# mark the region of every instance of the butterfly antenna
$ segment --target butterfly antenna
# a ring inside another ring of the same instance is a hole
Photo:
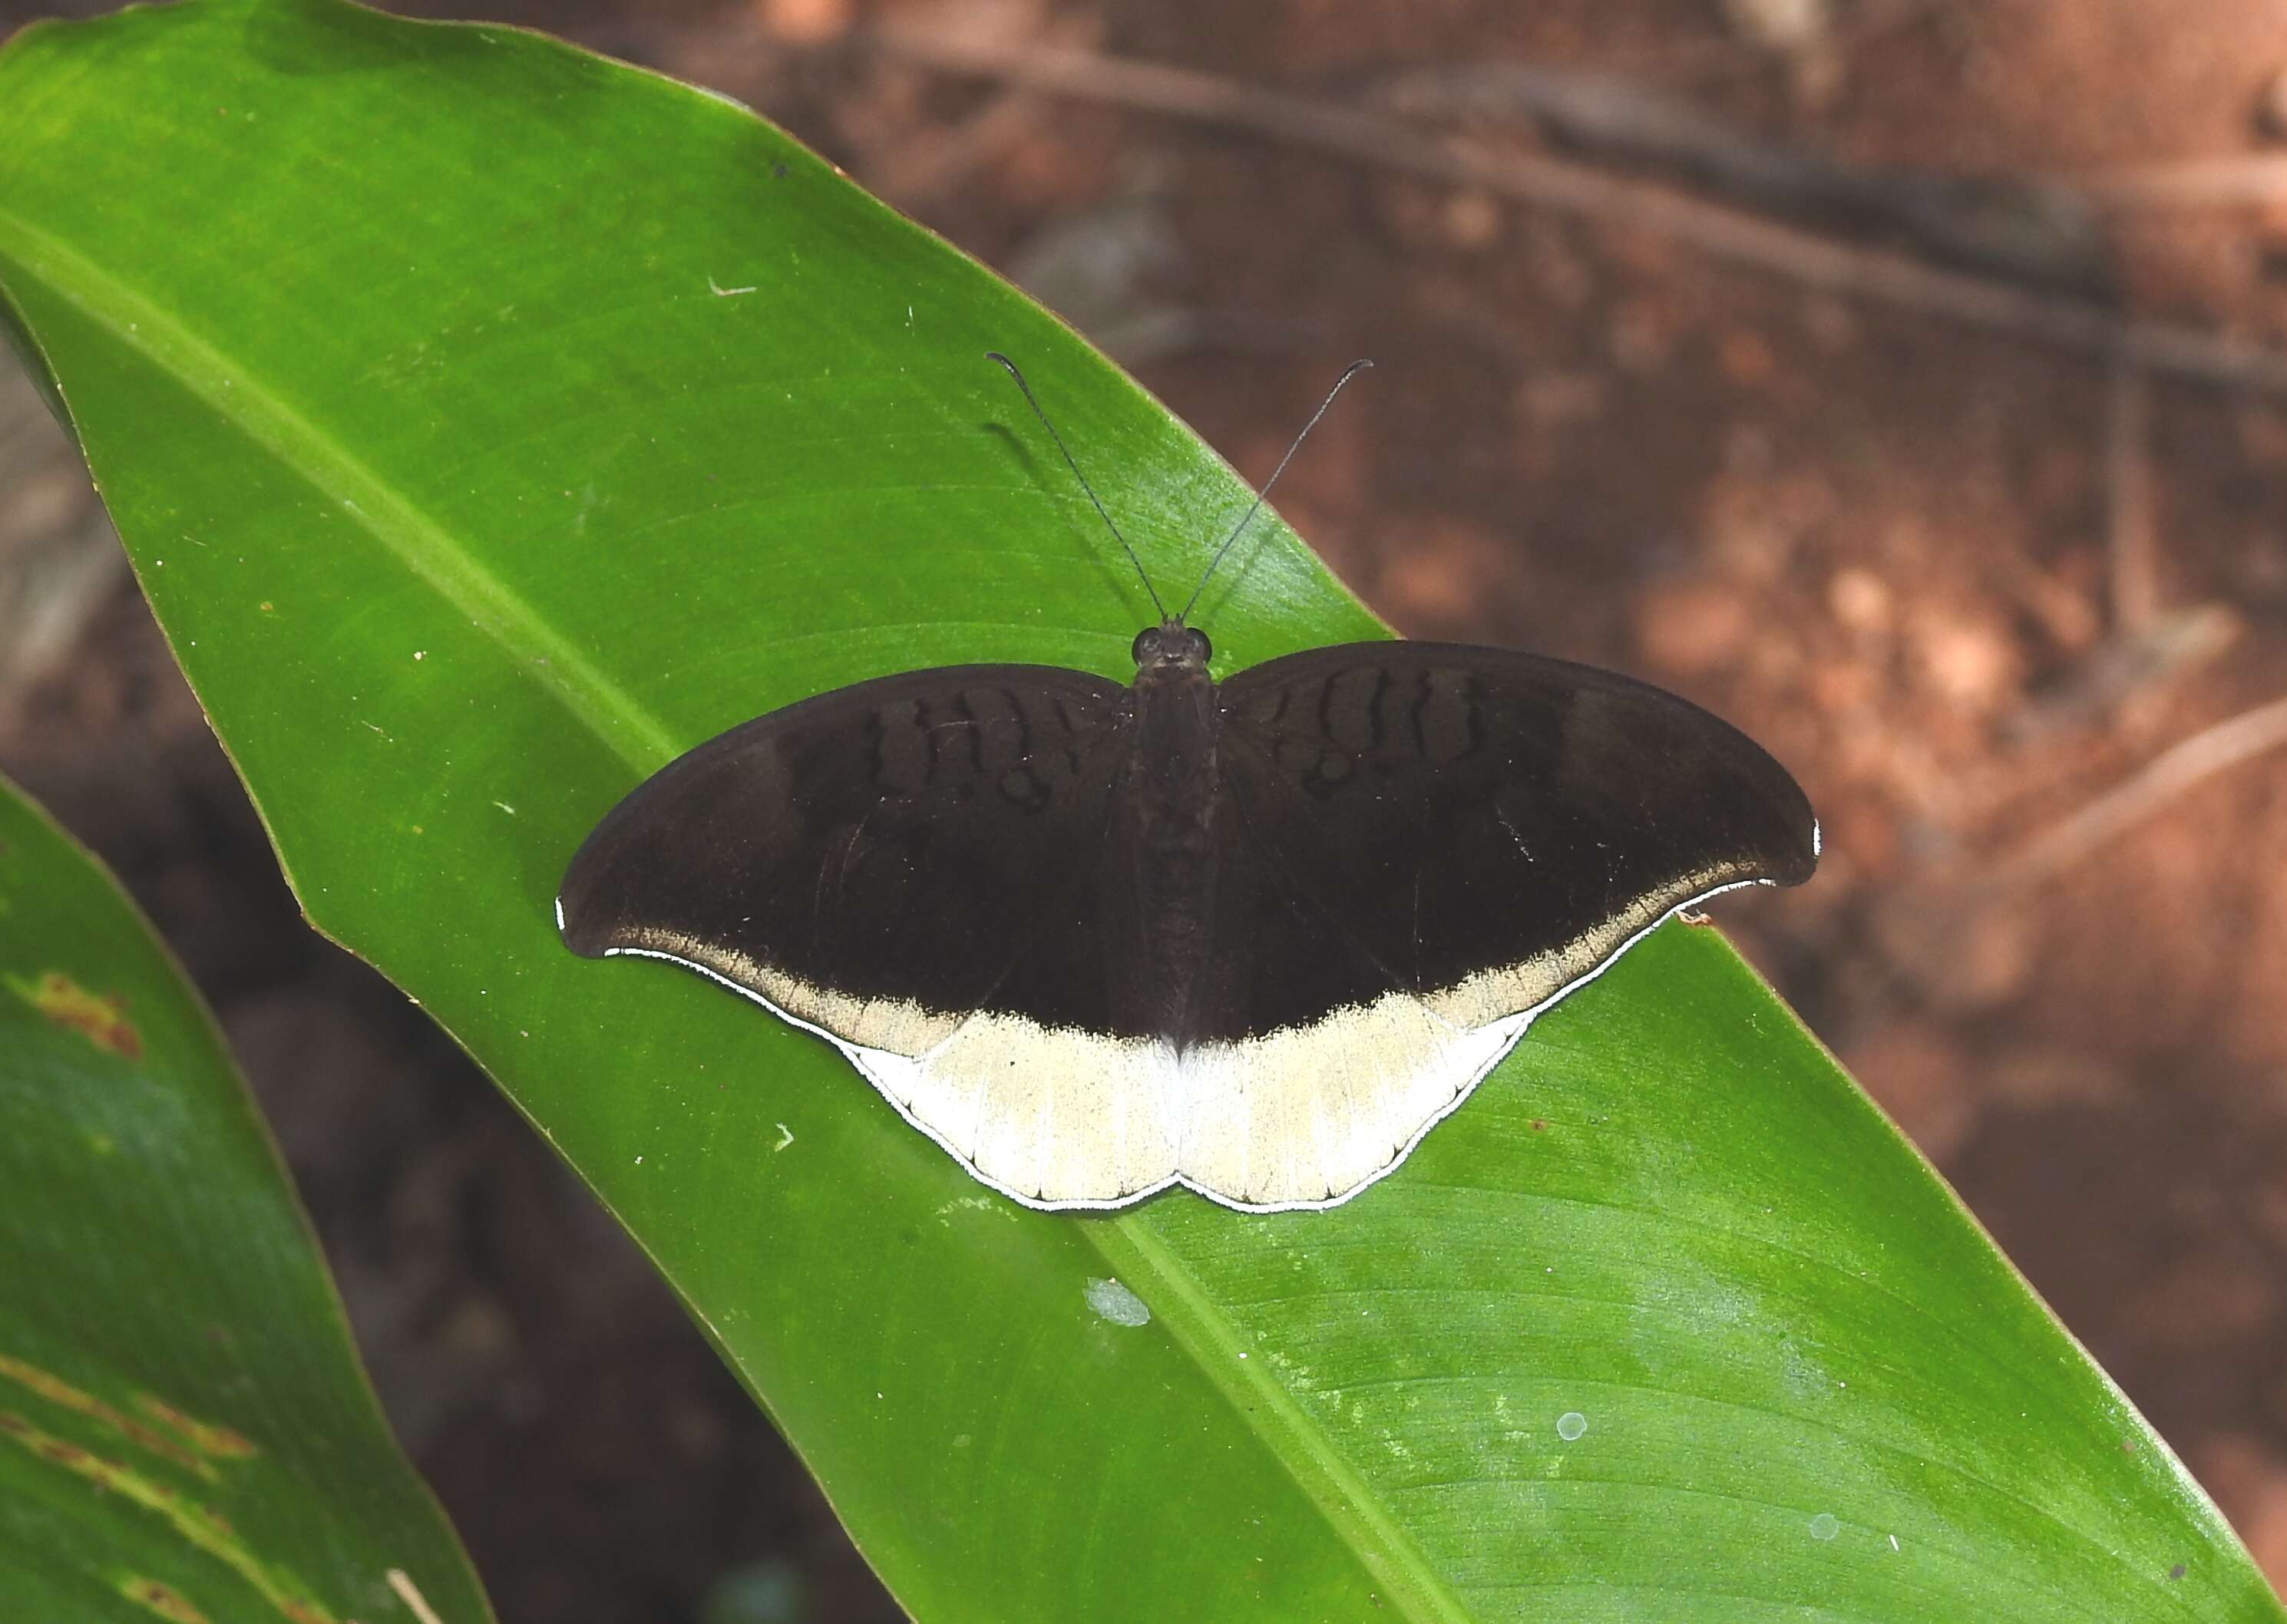
[[[1245,513],[1220,547],[1175,620],[1186,623],[1191,611],[1211,577],[1264,504],[1270,491],[1296,452],[1345,386],[1357,374],[1373,366],[1372,360],[1362,359],[1351,363],[1342,373],[1314,414],[1309,419]]]
[[[1075,459],[1038,402],[1020,370],[1007,356],[997,351],[987,351],[987,359],[999,364],[1008,372],[1054,443],[1096,510],[1133,564],[1162,621],[1167,619],[1164,606],[1133,548],[1128,543],[1080,469]]]

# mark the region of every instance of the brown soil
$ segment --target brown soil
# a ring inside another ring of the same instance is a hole
[[[739,95],[953,240],[1029,278],[1246,470],[1260,477],[1344,360],[1378,359],[1281,487],[1281,508],[1401,631],[1524,645],[1641,672],[1732,716],[1796,768],[1824,816],[1830,856],[1816,885],[1726,912],[1727,926],[1948,1175],[2011,1256],[2212,1490],[2277,1582],[2287,1562],[2287,750],[2226,769],[2046,873],[2024,854],[2169,745],[2287,691],[2287,396],[2152,375],[2137,389],[2086,355],[1737,267],[1628,220],[1582,220],[1266,140],[940,76],[861,45],[877,8],[843,0],[559,7],[501,2],[487,14],[549,28]],[[808,1589],[797,1617],[892,1618],[813,1490],[632,1251],[454,1049],[376,979],[303,930],[243,800],[135,598],[111,584],[67,658],[0,681],[0,761],[120,868],[216,1003],[278,1123],[393,1416],[469,1540],[505,1617],[524,1620],[684,1618],[726,1573]],[[2287,45],[2270,0],[2027,0],[2002,8],[1951,0],[1599,0],[1207,4],[1200,0],[946,0],[898,16],[1144,57],[1362,106],[1397,70],[1453,62],[1523,61],[1626,75],[1770,142],[1853,164],[1985,176],[2080,176],[2156,162],[2285,152]],[[2258,343],[2287,343],[2287,201],[2140,207],[2102,223],[2101,274],[2068,252],[2056,276],[2138,311]],[[1812,207],[1797,223],[1856,241],[1902,245],[1900,231]],[[1491,151],[1531,149],[1531,126],[1480,116],[1454,123]],[[0,487],[0,563],[27,501]],[[1634,175],[1671,176],[1663,162],[1579,152]],[[1792,13],[1817,25],[1784,40],[1752,23]]]

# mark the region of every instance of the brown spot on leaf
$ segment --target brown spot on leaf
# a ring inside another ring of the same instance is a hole
[[[208,1617],[178,1591],[159,1581],[130,1575],[119,1581],[119,1592],[131,1601],[174,1624],[209,1624]]]
[[[113,1494],[160,1518],[186,1542],[222,1562],[248,1582],[276,1612],[302,1624],[336,1624],[332,1615],[301,1594],[302,1586],[283,1570],[270,1566],[240,1539],[224,1517],[132,1469],[48,1433],[18,1417],[1,1430],[35,1456],[60,1465],[99,1493]]]
[[[217,1479],[214,1469],[190,1449],[49,1371],[0,1352],[0,1378],[14,1383],[47,1401],[92,1421],[145,1449],[194,1472],[210,1482]]]
[[[202,1454],[220,1458],[246,1460],[260,1453],[251,1442],[233,1429],[191,1416],[153,1394],[137,1394],[136,1403],[142,1411],[180,1434]]]
[[[0,981],[52,1024],[79,1033],[102,1051],[130,1060],[139,1059],[144,1049],[138,1031],[126,1016],[124,1000],[116,994],[94,994],[61,972],[51,971],[43,974],[35,983],[27,983],[12,977],[0,977]]]

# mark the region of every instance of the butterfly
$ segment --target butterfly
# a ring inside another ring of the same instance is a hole
[[[1330,1208],[1389,1174],[1515,1045],[1537,1015],[1600,973],[1666,917],[1740,885],[1801,883],[1817,863],[1819,827],[1795,780],[1745,734],[1681,698],[1616,673],[1504,649],[1398,640],[1310,649],[1214,680],[1208,636],[1187,621],[1198,593],[1136,636],[1130,683],[1058,666],[979,664],[890,674],[816,696],[755,719],[689,751],[637,787],[604,818],[572,858],[556,906],[562,938],[582,955],[658,957],[700,972],[833,1043],[903,1116],[991,1187],[1036,1209],[1118,1208],[1177,1184],[1246,1211]]]

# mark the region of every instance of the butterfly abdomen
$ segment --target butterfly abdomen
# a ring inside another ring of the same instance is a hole
[[[1120,894],[1110,905],[1132,913],[1126,924],[1136,959],[1123,997],[1131,1027],[1180,1048],[1207,954],[1215,903],[1219,807],[1223,800],[1218,755],[1219,719],[1213,684],[1202,666],[1173,663],[1140,668],[1130,698],[1131,713],[1112,844],[1112,883]]]

